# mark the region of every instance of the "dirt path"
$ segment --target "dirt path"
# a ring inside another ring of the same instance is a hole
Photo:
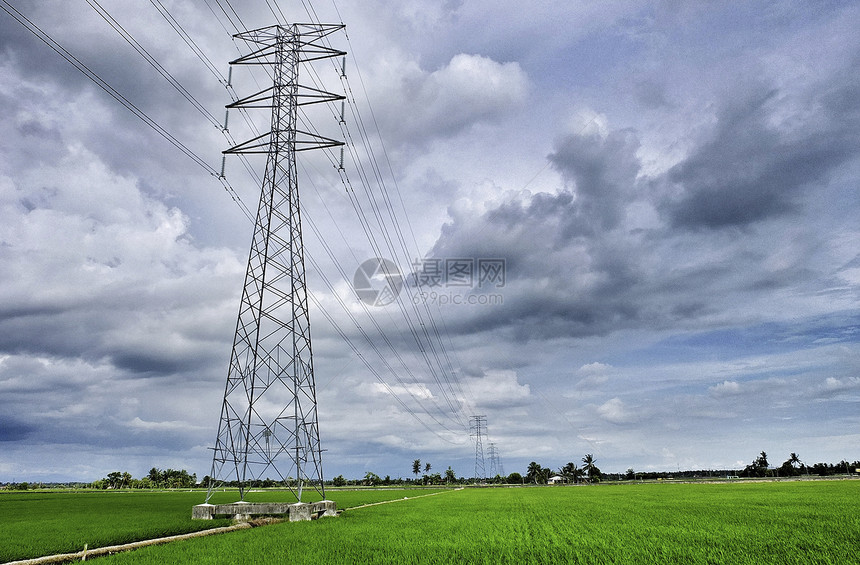
[[[184,534],[146,540],[125,544],[101,547],[89,550],[85,548],[81,552],[58,554],[31,559],[8,562],[3,565],[39,565],[61,563],[73,561],[84,561],[89,557],[96,557],[130,550],[152,545],[157,545],[185,539],[189,539],[254,527],[250,523],[240,523],[230,526],[210,529]]]
[[[357,506],[348,508],[343,510],[345,512],[349,510],[353,510],[363,508],[384,504],[387,504],[397,502],[401,502],[405,500],[412,500],[420,498],[442,494],[455,491],[463,490],[463,487],[450,490],[446,490],[433,493],[410,497],[405,497],[401,499],[396,499]]]

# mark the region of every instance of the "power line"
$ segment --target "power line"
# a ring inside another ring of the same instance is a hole
[[[101,6],[97,0],[86,0],[89,5],[130,45],[163,77],[190,103],[211,123],[217,128],[221,128],[221,125],[215,117],[168,71],[112,16]]]
[[[192,51],[203,63],[216,78],[220,82],[227,87],[228,79],[224,77],[217,67],[181,25],[166,7],[162,4],[161,0],[149,0],[156,9]]]
[[[395,260],[398,256],[409,263],[411,255],[379,165],[369,140],[369,136],[344,69],[339,74],[348,95],[347,100],[358,128],[364,151],[368,157],[372,174],[368,176],[362,161],[352,149],[356,146],[346,122],[341,118],[341,125],[354,163],[369,203],[371,211],[384,241],[384,246]],[[454,414],[458,414],[461,409],[450,395],[465,397],[437,324],[425,302],[423,315],[417,305],[412,303],[412,314],[403,308],[402,302],[398,300],[398,304],[430,371],[442,394]],[[357,199],[353,199],[357,214],[372,247],[379,257],[382,245],[378,243],[364,211]],[[400,203],[402,212],[417,250],[417,243],[389,158],[379,135],[381,145]],[[318,21],[314,7],[302,1],[311,21]],[[372,186],[378,186],[383,208],[377,204],[377,199],[372,193]],[[341,173],[349,194],[354,194],[342,168]],[[370,106],[373,123],[378,134],[380,129]],[[362,85],[365,98],[369,100],[362,80]],[[371,175],[376,182],[370,182]],[[387,216],[387,222],[382,216]]]
[[[350,108],[359,127],[360,138],[369,161],[375,182],[371,182],[362,161],[352,149],[357,146],[344,119],[340,120],[358,174],[372,213],[384,241],[384,246],[393,258],[400,258],[409,264],[410,256],[397,215],[394,210],[379,166],[370,143],[368,135],[344,71],[339,73],[349,95]],[[432,375],[439,386],[440,391],[454,414],[458,414],[461,409],[449,393],[464,395],[434,318],[425,303],[426,321],[416,304],[411,303],[412,315],[404,307],[402,301],[398,300],[398,304]],[[370,227],[366,214],[356,198],[354,205],[368,239],[377,255],[381,256],[381,246],[375,236],[376,230]],[[338,167],[349,193],[355,194],[341,166]],[[383,207],[378,204],[372,190],[372,186],[379,186]],[[307,13],[312,20],[317,17],[310,7]],[[412,231],[407,214],[406,221]],[[454,391],[452,379],[458,390]],[[392,177],[394,171],[389,167]],[[430,338],[433,333],[435,340]],[[460,424],[465,427],[465,421]]]
[[[412,393],[407,382],[400,375],[360,323],[343,300],[330,280],[310,253],[306,258],[315,269],[324,283],[367,344],[374,352],[383,366],[393,375],[395,379],[427,415],[447,431],[452,432],[444,423],[431,414],[419,397]],[[413,382],[420,384],[413,372],[374,316],[370,315],[366,303],[360,302],[364,312],[368,314],[368,318],[401,368],[402,372],[412,378]],[[313,232],[319,240],[330,259],[335,263],[342,277],[347,277],[336,257],[311,218],[305,213],[304,218]],[[405,405],[386,383],[386,390],[397,398],[401,405]],[[408,408],[408,412],[426,426],[420,419],[414,411]],[[431,397],[432,401],[441,415],[445,417],[444,413]],[[379,379],[378,372],[374,369],[373,374]],[[362,357],[362,361],[366,362],[366,358]],[[328,317],[334,324],[333,319]]]
[[[217,176],[217,171],[144,112],[115,89],[86,65],[56,41],[52,37],[13,6],[6,0],[0,0],[2,9],[14,19],[98,86],[166,140],[209,173]]]

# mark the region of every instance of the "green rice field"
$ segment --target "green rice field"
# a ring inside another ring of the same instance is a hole
[[[516,488],[468,488],[415,499],[426,492],[379,490],[331,492],[329,497],[338,501],[340,507],[353,507],[338,517],[298,523],[285,523],[166,544],[99,559],[106,563],[337,563],[745,563],[857,563],[860,548],[860,480],[708,484],[643,484]],[[193,523],[189,518],[191,505],[200,501],[200,493],[93,493],[85,495],[0,495],[0,513],[3,517],[0,560],[20,557],[26,546],[19,544],[15,554],[6,550],[8,505],[21,509],[31,496],[35,507],[43,504],[44,496],[70,497],[85,496],[101,497],[102,503],[93,505],[77,518],[65,513],[50,525],[57,531],[76,530],[75,524],[90,522],[98,524],[88,535],[129,535],[129,530],[102,518],[100,513],[127,498],[139,497],[140,513],[147,513],[143,500],[153,500],[151,513],[159,515],[164,525],[160,535],[224,523]],[[29,518],[19,518],[16,530],[20,538],[34,538],[25,548],[28,555],[41,546],[41,555],[58,551],[45,537],[20,526]],[[406,495],[411,499],[361,508],[355,506],[376,500],[401,499]],[[137,518],[140,528],[155,532],[158,521]],[[78,536],[72,546],[60,550],[77,550],[94,537]],[[41,518],[32,514],[29,529],[42,528]],[[168,514],[159,508],[167,501],[175,509]]]
[[[53,554],[81,551],[85,544],[90,548],[120,544],[229,525],[231,520],[191,521],[191,507],[204,501],[205,491],[85,491],[54,491],[0,492],[0,564],[9,561]],[[391,499],[430,493],[437,490],[369,490],[333,491],[329,498],[337,501],[339,509]],[[249,492],[245,499],[251,501],[294,501],[293,495],[287,491]],[[211,502],[216,503],[234,502],[238,497],[235,489],[229,492],[215,493]],[[310,501],[311,497],[305,496],[304,501]]]

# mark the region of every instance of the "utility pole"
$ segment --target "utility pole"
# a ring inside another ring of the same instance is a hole
[[[483,442],[482,437],[486,435],[487,419],[486,415],[476,415],[470,417],[470,435],[475,437],[476,444],[475,461],[475,479],[486,479],[485,462],[483,452]]]
[[[309,316],[296,163],[296,153],[305,150],[341,146],[341,142],[296,129],[298,108],[303,105],[341,100],[342,96],[303,86],[298,83],[299,67],[305,62],[346,55],[323,44],[323,39],[345,26],[321,24],[276,25],[235,35],[253,48],[252,52],[233,61],[230,65],[259,65],[267,67],[273,86],[229,104],[227,108],[263,108],[271,110],[271,131],[226,150],[224,154],[266,154],[266,163],[229,366],[206,501],[210,500],[215,482],[237,481],[241,501],[250,483],[270,478],[291,489],[300,503],[304,486],[310,486],[324,498],[324,491]]]

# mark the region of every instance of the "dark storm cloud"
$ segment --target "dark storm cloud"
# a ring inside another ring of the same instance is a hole
[[[112,363],[116,368],[136,375],[157,376],[166,376],[204,369],[206,362],[197,355],[189,355],[188,351],[174,350],[163,345],[156,350],[152,351],[143,351],[139,346],[112,354],[110,358]],[[216,368],[210,362],[209,368]]]
[[[60,78],[71,87],[79,86],[87,80],[76,71],[54,51],[26,28],[14,20],[4,11],[0,11],[0,61],[8,62],[27,70],[31,78],[56,80]],[[25,1],[15,3],[16,10],[41,27],[46,31],[53,32],[53,25],[45,21],[38,9],[40,3]],[[47,13],[59,14],[61,11],[50,9]]]
[[[153,96],[159,90],[145,88],[155,82],[151,73],[146,73],[146,62],[141,58],[132,57],[132,48],[110,29],[107,24],[92,11],[89,6],[83,6],[79,14],[81,21],[75,26],[68,26],[64,18],[64,10],[48,3],[16,3],[18,10],[55,42],[56,51],[22,25],[12,21],[4,11],[3,33],[0,37],[0,51],[2,58],[16,68],[24,78],[35,84],[48,84],[61,85],[71,97],[80,94],[82,90],[98,90],[98,86],[65,58],[74,59],[129,98],[137,98],[137,102],[145,107],[152,102]],[[129,29],[134,30],[133,24]]]
[[[0,442],[11,442],[20,441],[25,439],[37,429],[30,425],[5,416],[0,416]]]
[[[452,321],[448,325],[452,330],[466,334],[481,332],[493,332],[519,343],[524,343],[562,337],[580,337],[602,335],[625,326],[638,315],[638,307],[631,302],[619,300],[596,302],[587,297],[579,298],[560,290],[550,294],[520,292],[515,294],[509,290],[505,294],[507,301],[504,307],[494,311],[484,311],[471,318]]]
[[[860,113],[856,104],[860,74],[856,64],[819,96],[805,103],[812,116],[796,118],[802,121],[787,127],[773,124],[782,92],[761,86],[753,87],[751,92],[725,104],[717,116],[717,124],[709,139],[668,172],[665,180],[678,189],[679,195],[666,201],[662,209],[672,225],[690,229],[705,228],[742,227],[760,221],[798,212],[804,194],[819,189],[839,166],[860,154]]]
[[[470,256],[474,253],[480,253],[488,257],[504,255],[509,262],[508,267],[514,266],[514,276],[519,271],[515,268],[530,259],[530,248],[516,245],[524,242],[520,237],[540,233],[553,237],[542,242],[558,247],[564,243],[560,227],[571,221],[576,215],[578,207],[574,202],[574,196],[571,192],[563,190],[556,194],[538,193],[526,202],[520,199],[515,199],[505,202],[483,214],[473,226],[468,225],[472,220],[467,216],[456,216],[453,222],[445,224],[442,228],[442,235],[433,248],[432,255],[442,257]],[[463,229],[475,231],[472,237],[462,238]],[[490,237],[484,238],[478,237],[486,231]],[[446,236],[455,236],[450,239]]]
[[[181,336],[182,341],[190,341],[191,345],[176,346],[168,336],[152,330],[136,328],[128,323],[140,318],[134,310],[106,310],[93,304],[88,312],[39,306],[25,313],[19,310],[16,315],[0,317],[0,351],[11,354],[66,358],[77,358],[93,362],[108,358],[121,374],[128,373],[135,375],[171,375],[208,366],[212,359],[207,356],[201,357],[199,353],[206,351],[205,342],[197,341],[194,336]],[[152,324],[164,317],[154,314],[147,324]]]
[[[454,323],[460,332],[498,331],[520,341],[558,336],[604,335],[619,328],[656,327],[712,316],[735,300],[745,301],[785,289],[809,287],[822,274],[802,257],[813,254],[813,246],[785,239],[784,227],[774,226],[741,242],[737,238],[687,233],[694,228],[748,227],[765,219],[808,216],[807,191],[823,192],[835,170],[860,154],[860,112],[847,102],[857,90],[856,64],[849,74],[828,78],[828,89],[799,101],[807,106],[799,112],[785,94],[753,82],[728,95],[711,130],[687,157],[664,173],[649,178],[641,174],[639,134],[631,129],[574,134],[559,139],[549,159],[566,184],[557,193],[540,193],[507,199],[477,217],[451,209],[452,221],[445,226],[433,250],[433,257],[505,256],[508,281],[504,306],[460,318]],[[793,257],[793,262],[763,266],[781,253]]]
[[[49,355],[80,355],[84,358],[89,358],[87,340],[85,336],[88,332],[81,325],[75,324],[68,325],[55,314],[50,314],[46,316],[36,316],[18,317],[13,320],[3,320],[0,324],[0,330],[4,336],[0,342],[0,348],[4,352],[18,354]]]
[[[575,187],[576,201],[576,213],[568,219],[566,234],[573,235],[582,233],[589,228],[599,231],[610,230],[616,227],[622,219],[625,205],[630,199],[630,194],[635,188],[635,180],[640,168],[636,153],[640,145],[635,132],[627,130],[612,132],[604,138],[598,134],[574,135],[568,136],[556,144],[556,151],[549,156],[550,161],[562,174],[566,181]]]
[[[591,232],[602,225],[607,216],[600,217],[593,224],[570,192],[564,191],[558,194],[535,194],[528,203],[513,200],[487,212],[477,222],[467,217],[460,217],[447,228],[434,249],[435,256],[458,257],[504,257],[506,262],[507,284],[497,291],[504,296],[504,304],[498,308],[485,308],[475,311],[473,316],[461,316],[448,322],[449,327],[459,333],[501,331],[517,341],[566,336],[598,335],[627,324],[639,317],[641,307],[632,291],[641,276],[623,243],[592,240],[581,235],[573,242],[571,233],[574,229]],[[607,212],[609,217],[615,217],[617,212]]]
[[[617,228],[623,221],[626,207],[639,197],[636,177],[641,167],[635,153],[640,146],[636,133],[630,130],[611,131],[607,136],[587,133],[566,136],[556,143],[556,151],[549,156],[550,163],[562,174],[567,186],[556,193],[536,193],[525,201],[514,198],[483,214],[472,237],[448,240],[444,236],[472,229],[464,224],[473,221],[466,217],[457,217],[453,223],[445,225],[442,230],[443,237],[436,243],[432,254],[439,256],[470,256],[469,253],[502,254],[513,264],[512,276],[523,276],[526,272],[515,269],[520,264],[528,265],[530,275],[540,276],[546,269],[567,271],[567,267],[560,264],[544,264],[544,256],[533,254],[534,249],[522,243],[534,243],[560,249],[569,246],[573,238],[590,238]],[[620,256],[620,262],[611,257],[606,245],[598,267],[616,271],[626,258]],[[528,239],[511,240],[512,236],[521,236]],[[479,238],[485,231],[489,238]],[[462,244],[469,248],[458,249]]]
[[[565,181],[566,187],[556,193],[539,193],[503,202],[477,217],[452,211],[453,221],[445,225],[432,253],[436,257],[505,257],[508,283],[504,289],[504,306],[476,311],[474,317],[462,317],[452,323],[459,332],[501,331],[517,341],[566,336],[602,335],[614,328],[626,326],[638,319],[644,306],[633,291],[641,279],[635,250],[625,238],[606,235],[624,226],[628,205],[641,197],[637,181],[640,165],[636,154],[640,142],[632,130],[619,130],[603,135],[592,133],[573,134],[560,139],[549,159]]]

